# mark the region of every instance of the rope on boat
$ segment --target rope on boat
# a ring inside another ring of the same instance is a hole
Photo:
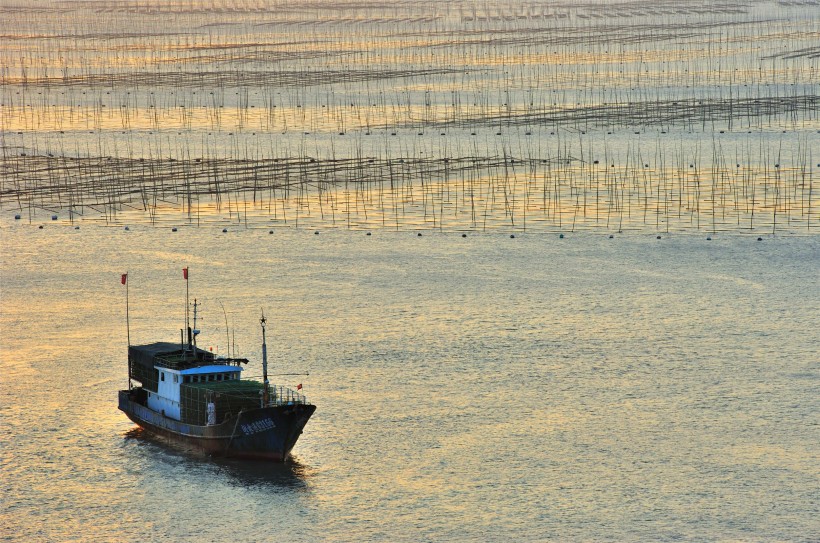
[[[233,428],[231,436],[228,443],[226,446],[225,454],[226,453],[228,452],[234,436],[235,436],[236,430],[238,426],[238,421],[240,420],[242,411],[240,409],[240,411],[237,416],[234,428]]]

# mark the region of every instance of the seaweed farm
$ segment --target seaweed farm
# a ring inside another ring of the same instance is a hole
[[[694,0],[561,2],[303,1],[31,1],[0,0],[0,130],[0,206],[4,223],[207,226],[473,231],[715,232],[812,235],[820,229],[820,1]]]

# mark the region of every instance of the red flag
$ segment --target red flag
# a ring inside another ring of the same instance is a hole
[[[127,278],[127,274],[122,274],[121,279],[121,284],[125,285],[126,283]]]
[[[188,267],[184,268],[183,269],[183,276],[185,280],[188,280]]]
[[[302,384],[300,384],[302,383],[298,384],[296,388],[297,390],[301,390],[302,388]]]

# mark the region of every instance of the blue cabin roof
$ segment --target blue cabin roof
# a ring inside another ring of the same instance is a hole
[[[231,365],[208,365],[206,366],[202,366],[180,370],[178,374],[185,375],[208,374],[219,373],[230,373],[242,371],[242,367]]]

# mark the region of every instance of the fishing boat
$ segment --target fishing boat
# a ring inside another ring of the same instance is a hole
[[[248,359],[232,357],[220,357],[195,345],[199,329],[187,327],[187,341],[173,342],[161,342],[142,345],[128,345],[129,389],[119,391],[119,408],[134,422],[147,431],[213,455],[282,462],[288,459],[293,448],[316,407],[308,402],[304,395],[296,390],[270,384],[267,371],[266,320],[263,314],[261,319],[263,380],[245,380],[241,376]]]

